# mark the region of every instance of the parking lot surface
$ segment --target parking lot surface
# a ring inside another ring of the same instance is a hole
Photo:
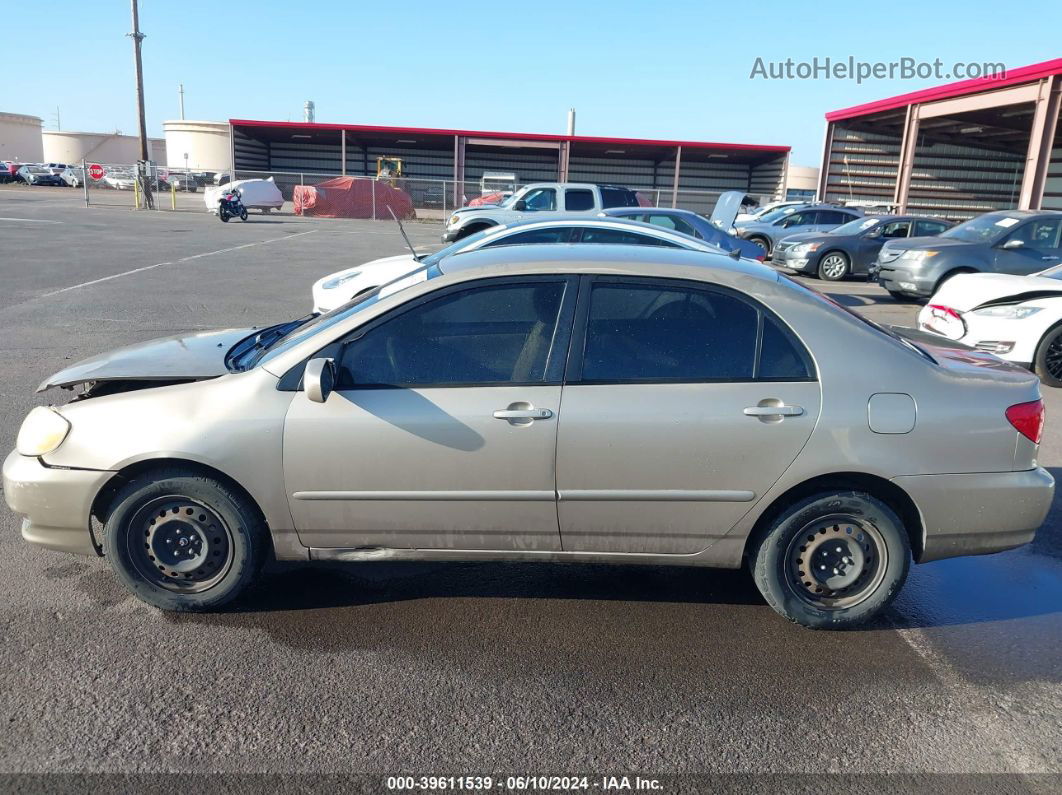
[[[885,620],[859,632],[812,632],[787,623],[764,603],[745,573],[677,568],[485,563],[274,567],[252,592],[223,614],[170,616],[141,603],[119,586],[104,561],[41,551],[21,541],[16,516],[0,510],[0,771],[209,771],[423,773],[824,772],[1062,772],[1062,507],[1058,500],[1033,546],[1005,553],[919,565]],[[11,450],[20,422],[31,407],[66,397],[33,393],[41,379],[73,361],[125,344],[178,332],[278,322],[310,311],[310,284],[323,274],[405,249],[394,223],[304,219],[285,213],[225,224],[202,212],[138,212],[116,208],[84,208],[72,190],[0,187],[0,449]],[[808,282],[877,321],[911,325],[918,305],[897,303],[875,284]],[[1048,419],[1040,461],[1058,477],[1062,470],[1062,391],[1044,388]],[[439,226],[407,225],[416,246],[438,246]],[[1060,781],[1050,777],[1037,786],[1047,792]]]

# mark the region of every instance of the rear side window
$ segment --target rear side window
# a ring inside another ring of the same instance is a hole
[[[600,283],[592,288],[587,322],[581,381],[603,383],[744,381],[753,380],[805,380],[813,377],[809,358],[802,345],[772,317],[744,299],[727,292],[675,285]]]
[[[530,230],[502,237],[481,246],[485,248],[499,246],[544,243],[562,243],[568,240],[570,227],[555,227]]]
[[[764,317],[757,378],[765,380],[807,379],[811,376],[803,347],[798,348],[790,334],[783,330],[775,319],[768,316]]]
[[[638,206],[637,198],[633,192],[627,189],[617,188],[601,187],[600,190],[602,201],[602,208]]]
[[[821,210],[816,213],[816,217],[813,223],[827,225],[825,224],[839,225],[854,219],[856,216],[833,210]]]
[[[584,381],[612,382],[734,380],[750,379],[753,375],[759,314],[753,307],[730,295],[683,288],[665,289],[655,286],[596,285],[591,293],[582,377]]]
[[[594,209],[594,199],[592,191],[585,189],[571,189],[565,191],[565,209],[568,211],[584,211]]]
[[[916,221],[914,236],[932,236],[939,235],[948,228],[948,225],[940,222],[932,221]]]
[[[598,244],[641,245],[680,248],[677,244],[647,235],[613,229],[588,227],[582,229],[581,243]]]
[[[683,233],[692,236],[698,236],[696,232],[692,226],[682,219],[662,214],[653,214],[647,216],[648,223]]]

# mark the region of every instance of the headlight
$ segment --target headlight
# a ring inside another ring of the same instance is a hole
[[[821,243],[803,243],[795,246],[790,250],[796,254],[807,254],[816,251],[821,245]]]
[[[733,234],[739,235],[739,236],[744,234],[746,230],[746,228],[742,227],[734,227],[733,230]]]
[[[937,255],[940,252],[933,250],[905,250],[898,258],[914,262],[919,262]]]
[[[448,226],[453,226],[457,225],[460,219],[458,215],[454,213],[449,219],[447,223]]]
[[[322,289],[333,289],[342,285],[356,278],[360,275],[361,271],[354,271],[326,281],[322,283]]]
[[[980,309],[974,310],[973,314],[983,316],[1005,319],[1023,319],[1041,311],[1041,307],[1015,305],[1001,305],[985,307]]]
[[[70,423],[55,410],[49,407],[36,407],[28,414],[21,427],[17,439],[16,448],[19,454],[27,456],[40,456],[53,451],[59,447],[67,436],[71,427]]]

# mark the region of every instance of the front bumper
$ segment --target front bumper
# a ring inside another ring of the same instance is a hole
[[[918,507],[924,528],[924,548],[917,561],[921,563],[952,557],[995,553],[1031,542],[1049,510],[1054,492],[1054,478],[1044,469],[1039,467],[1029,470],[1010,472],[903,476],[894,478],[893,482],[907,493]]]
[[[447,243],[453,242],[457,239],[460,229],[458,228],[446,228],[441,238],[442,242]]]
[[[784,268],[795,271],[802,272],[814,270],[815,264],[812,257],[808,255],[799,255],[794,254],[792,249],[781,249],[777,246],[773,251],[770,263],[775,266]]]
[[[913,271],[899,264],[898,259],[891,262],[879,265],[876,273],[878,282],[888,291],[929,298],[932,294],[936,283],[934,278]]]
[[[85,555],[97,555],[90,531],[90,515],[93,501],[100,490],[115,473],[106,471],[44,467],[39,459],[20,455],[17,451],[12,451],[3,464],[3,485],[6,502],[11,509],[24,517],[21,530],[24,540],[49,549]]]

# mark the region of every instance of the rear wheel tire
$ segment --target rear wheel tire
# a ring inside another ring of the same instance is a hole
[[[901,588],[907,576],[911,555],[908,535],[902,521],[889,506],[866,492],[854,491],[835,491],[817,494],[792,505],[770,524],[751,561],[754,579],[760,592],[775,611],[792,621],[813,629],[842,629],[857,626],[876,616],[888,606]]]
[[[268,550],[268,532],[255,506],[243,494],[212,478],[187,469],[169,467],[132,480],[118,491],[105,525],[104,549],[109,563],[124,586],[142,600],[158,608],[171,611],[199,611],[215,609],[237,597],[258,575]]]
[[[1040,341],[1034,359],[1034,371],[1044,384],[1057,388],[1062,387],[1062,324],[1049,330]]]
[[[229,213],[223,209],[219,209],[218,215],[220,220],[224,223],[227,223],[229,219]]]
[[[825,254],[820,260],[817,271],[819,278],[828,281],[840,281],[846,278],[850,272],[850,261],[847,255],[839,251],[832,251]]]

